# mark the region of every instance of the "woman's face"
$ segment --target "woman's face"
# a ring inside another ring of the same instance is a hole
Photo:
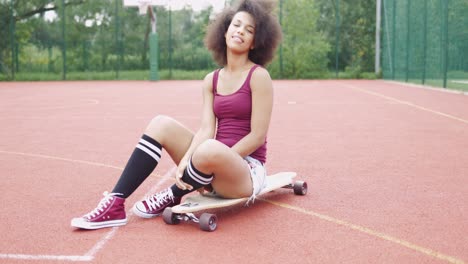
[[[225,35],[227,48],[240,53],[248,52],[254,48],[255,24],[254,18],[250,14],[242,11],[235,14],[231,22]]]

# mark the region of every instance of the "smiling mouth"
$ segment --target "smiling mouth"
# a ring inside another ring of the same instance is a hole
[[[232,36],[232,39],[236,41],[237,42],[242,43],[245,41],[243,39],[237,36]]]

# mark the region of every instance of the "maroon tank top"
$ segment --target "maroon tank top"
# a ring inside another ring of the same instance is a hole
[[[217,119],[217,126],[216,139],[221,142],[230,147],[234,145],[245,136],[250,133],[251,129],[252,96],[250,84],[251,77],[254,71],[260,65],[254,65],[250,70],[246,79],[240,88],[232,94],[226,95],[220,95],[217,91],[217,86],[220,69],[216,70],[213,77],[214,107],[214,112]],[[265,142],[259,148],[249,155],[250,156],[264,163],[266,162],[267,141],[265,137]]]

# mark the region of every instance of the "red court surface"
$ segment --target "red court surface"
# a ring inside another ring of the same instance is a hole
[[[0,82],[0,159],[2,211],[0,222],[0,263],[245,263],[466,263],[468,259],[468,96],[380,81],[275,81],[275,105],[268,139],[269,153],[267,165],[269,172],[296,171],[299,179],[308,181],[309,193],[305,196],[296,196],[284,189],[268,194],[249,207],[238,206],[216,210],[220,224],[215,232],[202,232],[195,224],[185,223],[175,226],[166,225],[161,218],[141,219],[132,214],[130,209],[134,202],[173,183],[169,172],[174,167],[167,154],[152,175],[126,202],[129,219],[127,226],[90,231],[81,231],[70,228],[70,220],[95,208],[104,191],[111,191],[146,125],[156,114],[164,114],[174,117],[192,129],[197,129],[201,107],[201,81],[165,81],[155,82],[133,81],[97,82]]]

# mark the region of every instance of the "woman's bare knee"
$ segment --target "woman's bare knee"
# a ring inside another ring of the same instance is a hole
[[[162,115],[157,115],[151,120],[146,129],[144,133],[159,142],[163,147],[169,154],[177,165],[188,149],[192,140],[193,136],[193,132],[191,131],[176,120],[168,116]]]
[[[165,126],[172,120],[170,117],[163,115],[157,115],[151,120],[146,129],[145,132],[147,132],[152,133],[150,132],[155,132],[154,130],[163,128]]]
[[[196,167],[202,170],[211,167],[222,158],[223,148],[227,147],[217,140],[211,139],[206,140],[198,146],[192,155],[192,161]]]
[[[146,129],[144,133],[149,136],[157,140],[162,144],[164,144],[163,140],[164,141],[168,132],[171,131],[171,127],[173,127],[175,123],[175,120],[167,116],[163,115],[156,115],[150,122],[146,128]]]

